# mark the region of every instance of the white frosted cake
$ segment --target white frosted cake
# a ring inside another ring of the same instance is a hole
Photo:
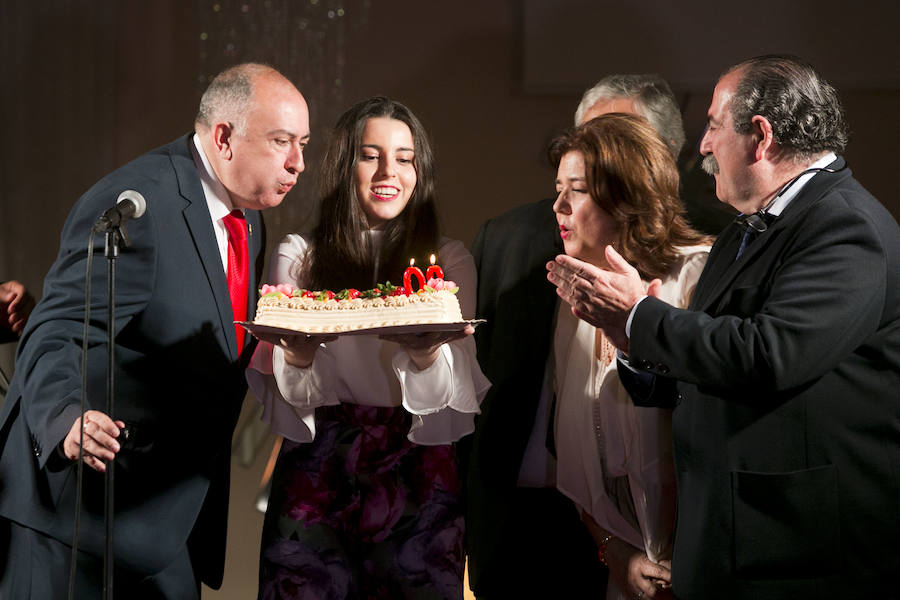
[[[391,326],[420,324],[457,323],[463,321],[458,300],[455,293],[459,288],[439,289],[427,285],[418,291],[406,294],[403,289],[386,284],[368,291],[344,290],[337,294],[327,291],[293,290],[290,286],[263,286],[257,308],[254,324],[290,329],[307,333],[336,333]]]

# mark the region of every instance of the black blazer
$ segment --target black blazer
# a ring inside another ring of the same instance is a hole
[[[484,224],[473,243],[473,254],[479,274],[477,316],[488,320],[476,329],[478,360],[492,386],[482,404],[473,435],[460,441],[466,473],[467,505],[467,542],[469,577],[473,589],[478,589],[481,578],[498,552],[496,544],[505,537],[504,530],[523,525],[508,518],[509,496],[515,491],[523,454],[533,426],[551,341],[553,317],[557,298],[554,286],[548,282],[545,264],[563,251],[550,199],[520,207]]]
[[[62,231],[59,256],[45,279],[43,296],[31,316],[19,346],[15,375],[0,417],[0,515],[71,544],[75,483],[75,465],[58,454],[57,448],[79,413],[86,248],[91,225],[125,188],[140,191],[147,201],[146,215],[126,224],[130,243],[116,261],[115,372],[116,390],[114,418],[123,420],[135,434],[116,458],[115,564],[151,574],[167,566],[187,542],[198,577],[215,588],[221,584],[225,550],[231,438],[246,390],[243,369],[252,352],[252,338],[248,335],[241,359],[237,355],[231,304],[222,263],[204,193],[190,152],[191,136],[187,136],[138,158],[99,181],[74,206]],[[101,234],[94,241],[87,407],[105,411],[107,304],[107,270]],[[103,475],[85,468],[84,504],[79,548],[96,555],[103,555]],[[265,244],[261,215],[255,211],[245,212],[252,233],[249,239],[250,277],[247,314],[254,315],[257,283]]]
[[[862,597],[877,593],[900,569],[900,254],[900,227],[883,207],[847,171],[817,174],[760,237],[735,261],[741,230],[736,224],[727,228],[716,242],[687,312],[650,298],[640,304],[633,318],[630,343],[631,362],[658,375],[650,402],[657,405],[674,404],[673,429],[678,489],[678,512],[673,564],[673,589],[680,598],[807,598]]]

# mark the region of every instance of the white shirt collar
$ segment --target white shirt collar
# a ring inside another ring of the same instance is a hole
[[[211,217],[214,222],[218,222],[231,212],[234,208],[227,190],[215,174],[199,140],[199,136],[195,133],[193,137],[192,154],[199,174]]]
[[[214,172],[202,147],[198,135],[194,134],[191,148],[192,154],[201,182],[208,209],[212,222],[220,257],[224,269],[227,273],[228,233],[223,220],[234,208],[227,191]]]

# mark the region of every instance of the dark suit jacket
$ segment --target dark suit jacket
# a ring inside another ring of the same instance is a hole
[[[726,229],[716,242],[687,312],[650,298],[639,304],[632,321],[630,349],[631,362],[658,375],[651,404],[676,403],[673,424],[678,490],[678,511],[673,568],[673,589],[680,598],[804,598],[865,597],[883,589],[900,569],[900,238],[896,220],[847,171],[817,174],[739,260],[734,260],[742,230],[735,224]]]
[[[533,426],[552,335],[552,324],[557,297],[553,286],[547,280],[545,264],[563,251],[550,199],[520,207],[484,224],[473,245],[473,253],[479,273],[477,316],[488,320],[476,330],[478,360],[492,386],[481,406],[474,434],[461,442],[464,448],[471,443],[471,452],[463,452],[467,476],[467,541],[469,577],[473,589],[478,590],[483,572],[488,571],[509,528],[524,525],[509,519],[509,498],[515,492],[523,454]]]
[[[232,311],[224,270],[202,186],[190,152],[189,135],[139,158],[102,179],[77,201],[62,231],[59,256],[45,279],[43,296],[31,316],[19,346],[14,380],[0,415],[0,515],[71,544],[76,468],[56,451],[79,413],[87,243],[92,224],[125,188],[141,192],[147,201],[146,215],[126,224],[130,244],[116,261],[115,368],[116,395],[113,417],[124,421],[134,435],[115,459],[115,565],[154,574],[168,565],[187,542],[198,577],[215,588],[221,584],[225,550],[231,438],[246,390],[243,367],[252,352],[250,335],[240,360],[236,350]],[[93,263],[91,321],[87,359],[87,408],[105,411],[107,304],[107,267],[103,252],[104,236],[97,236]],[[103,476],[86,468],[80,549],[102,557],[104,546],[103,513]],[[264,244],[261,216],[257,211],[245,212],[253,234],[249,237],[250,276],[247,312],[252,318]]]

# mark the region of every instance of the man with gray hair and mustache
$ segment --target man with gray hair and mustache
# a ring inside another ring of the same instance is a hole
[[[479,362],[493,385],[483,403],[474,434],[460,442],[463,465],[467,466],[467,543],[469,584],[479,599],[523,597],[606,597],[607,570],[598,558],[597,547],[571,501],[556,489],[554,444],[546,438],[551,418],[552,373],[547,373],[546,365],[553,360],[551,345],[557,299],[553,286],[546,284],[544,265],[563,250],[552,198],[516,208],[483,224],[472,247],[479,273],[477,315],[488,320],[475,331]],[[668,84],[657,75],[610,75],[585,92],[575,114],[575,126],[606,113],[623,112],[644,116],[661,136],[676,159],[686,139],[678,106]]]
[[[717,239],[688,309],[674,308],[655,297],[655,283],[646,291],[635,270],[607,246],[608,271],[561,255],[547,265],[550,280],[579,317],[602,329],[623,354],[619,373],[634,399],[653,406],[674,406],[673,432],[678,491],[678,512],[672,568],[672,589],[678,599],[895,597],[895,574],[899,571],[900,499],[900,277],[900,228],[890,213],[853,178],[840,154],[847,143],[847,129],[837,93],[810,65],[793,56],[762,56],[734,65],[717,82],[708,114],[709,126],[700,147],[706,169],[715,176],[717,196],[742,213]]]

